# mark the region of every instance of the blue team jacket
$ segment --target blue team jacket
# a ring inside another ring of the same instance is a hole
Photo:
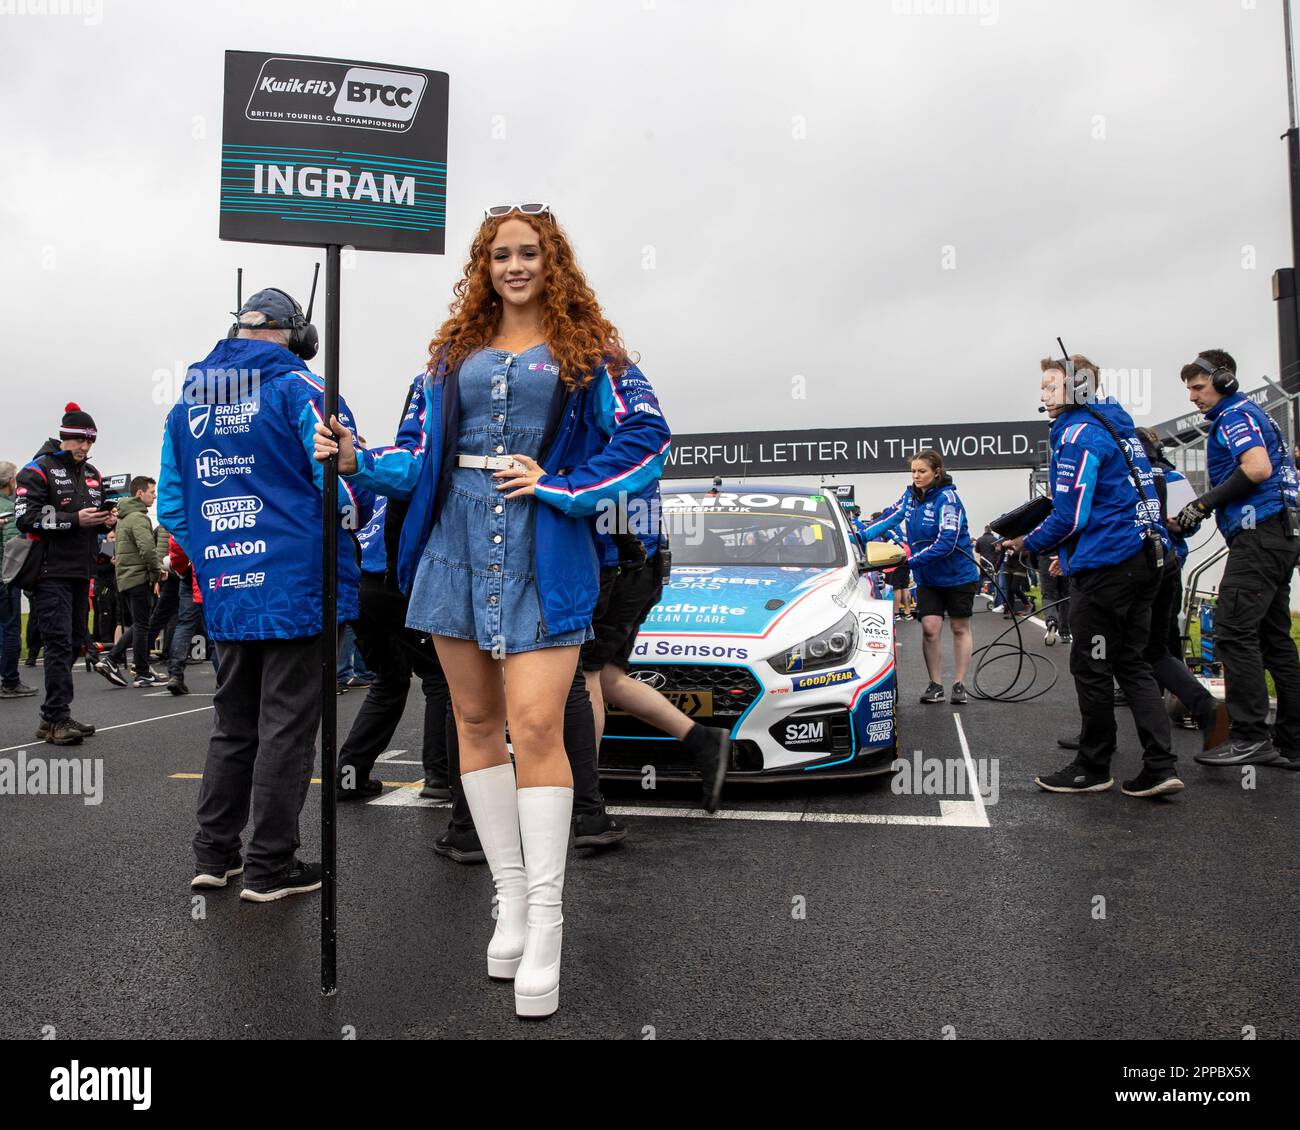
[[[978,581],[979,571],[973,557],[965,510],[951,478],[945,474],[919,495],[913,487],[907,487],[900,499],[863,532],[864,540],[871,541],[905,524],[911,571],[918,587],[954,587]]]
[[[188,371],[180,401],[169,411],[164,430],[157,498],[158,518],[192,560],[203,596],[206,623],[216,641],[304,638],[321,632],[322,608],[321,550],[323,467],[313,459],[315,422],[323,416],[323,384],[295,354],[275,343],[248,339],[225,339]],[[355,532],[370,519],[371,495],[339,481],[339,507],[337,619],[341,622],[358,616],[358,552]],[[353,426],[346,405],[340,398],[340,421]]]
[[[534,558],[540,603],[547,634],[560,634],[589,625],[600,585],[592,519],[600,512],[638,496],[659,478],[671,436],[650,383],[634,364],[616,379],[603,364],[584,388],[571,391],[557,381],[540,462],[548,472],[536,484],[534,504]],[[436,377],[421,371],[412,384],[407,410],[392,446],[358,450],[358,471],[346,478],[358,487],[411,502],[401,532],[398,557],[398,584],[408,594],[419,560],[448,493],[459,428],[458,369]]]
[[[1280,512],[1285,505],[1297,505],[1297,478],[1291,455],[1286,449],[1276,425],[1262,409],[1242,393],[1238,392],[1225,398],[1206,412],[1205,417],[1212,425],[1207,450],[1207,469],[1210,486],[1217,486],[1232,474],[1242,454],[1251,447],[1260,446],[1265,448],[1273,469],[1271,477],[1255,486],[1249,495],[1232,501],[1217,509],[1216,522],[1225,540],[1230,541],[1242,527],[1245,516],[1253,510],[1253,520],[1257,523]]]
[[[1172,542],[1161,520],[1159,498],[1152,469],[1128,412],[1112,398],[1097,398],[1091,406],[1109,422],[1124,442],[1137,469],[1145,500],[1140,504],[1125,459],[1114,437],[1081,406],[1070,406],[1053,421],[1050,433],[1051,457],[1049,476],[1053,505],[1052,514],[1026,537],[1025,548],[1036,554],[1056,550],[1063,575],[1118,564],[1141,550],[1144,526],[1149,525],[1158,532],[1167,550]]]

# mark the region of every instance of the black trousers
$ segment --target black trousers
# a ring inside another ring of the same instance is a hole
[[[1052,576],[1046,567],[1040,570],[1040,588],[1044,620],[1049,623],[1054,621],[1060,626],[1068,627],[1070,623],[1070,609],[1069,590],[1070,578]],[[1061,601],[1054,607],[1046,607],[1056,601]]]
[[[111,646],[114,641],[114,634],[119,622],[117,589],[113,583],[104,584],[97,580],[93,601],[93,637],[96,642]]]
[[[1290,580],[1300,556],[1300,538],[1286,538],[1281,514],[1262,520],[1255,529],[1242,529],[1232,538],[1215,613],[1215,647],[1224,669],[1226,699],[1234,741],[1253,742],[1268,737],[1267,714],[1269,705],[1265,669],[1273,676],[1278,702],[1273,735],[1277,745],[1289,753],[1300,752],[1300,660],[1290,633]]]
[[[124,661],[128,646],[132,648],[134,670],[138,676],[150,672],[147,626],[149,622],[152,588],[149,583],[143,583],[121,592],[122,599],[128,602],[131,616],[131,627],[125,630],[120,638],[110,651],[109,658],[113,663],[120,663]]]
[[[146,657],[151,650],[153,642],[160,632],[164,632],[179,610],[179,590],[180,578],[174,573],[169,573],[167,580],[160,585],[158,597],[147,620]],[[163,654],[167,655],[167,645],[169,641],[165,636],[163,643]]]
[[[597,753],[593,711],[583,672],[578,662],[565,707],[563,739],[573,778],[573,815],[592,815],[602,813],[605,807],[596,766]],[[452,826],[459,830],[473,830],[473,820],[460,785],[459,753],[454,724],[449,713],[448,732],[448,748],[452,797]]]
[[[1178,624],[1182,593],[1181,566],[1176,554],[1170,553],[1152,605],[1150,635],[1143,655],[1151,667],[1160,690],[1171,692],[1195,716],[1214,705],[1214,698],[1201,682],[1195,678],[1186,666]]]
[[[431,640],[405,627],[408,599],[385,586],[382,575],[363,573],[360,585],[360,615],[353,625],[359,651],[374,678],[339,754],[339,773],[353,766],[357,784],[367,779],[378,757],[388,746],[406,707],[412,675],[420,678],[425,699],[422,762],[426,777],[448,778],[447,730],[450,717],[450,691]]]
[[[40,627],[39,616],[36,612],[36,601],[34,589],[26,592],[32,612],[28,619],[25,636],[26,656],[29,662],[34,662],[43,646]]]
[[[315,757],[315,741],[321,713],[320,636],[301,639],[221,642],[213,727],[199,793],[194,851],[199,872],[238,866],[242,833],[252,809],[253,828],[245,854],[245,881],[255,887],[268,885],[291,866],[300,843],[298,817],[306,798]]]
[[[1169,717],[1148,661],[1143,657],[1152,627],[1152,607],[1161,579],[1141,551],[1122,563],[1072,574],[1070,664],[1083,723],[1077,761],[1096,772],[1107,773],[1117,744],[1112,679],[1120,684],[1137,728],[1147,769],[1157,773],[1174,768]]]
[[[88,615],[89,579],[67,579],[45,578],[38,583],[31,595],[34,615],[30,618],[39,622],[39,638],[45,650],[44,680],[45,684],[45,697],[41,707],[41,716],[46,722],[53,723],[70,717],[74,692],[71,671],[75,656],[84,639]]]

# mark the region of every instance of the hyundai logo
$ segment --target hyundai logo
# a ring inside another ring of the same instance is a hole
[[[666,677],[660,672],[647,670],[630,672],[629,677],[638,682],[646,685],[655,690],[663,689],[667,681]]]

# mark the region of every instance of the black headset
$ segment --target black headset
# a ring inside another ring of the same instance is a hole
[[[289,334],[287,348],[302,360],[309,361],[318,353],[319,337],[316,327],[311,323],[311,319],[319,272],[319,262],[315,268],[308,309],[305,315],[297,300],[279,288],[266,288],[280,294],[293,305],[293,312],[289,325],[267,324],[265,328],[274,328],[287,330]],[[236,321],[231,325],[227,338],[236,338],[241,328],[264,328],[260,327],[242,327],[237,319],[242,308],[242,267],[237,272],[237,300]]]
[[[1210,376],[1212,387],[1223,396],[1234,394],[1239,388],[1239,380],[1237,374],[1227,367],[1222,365],[1217,366],[1209,362],[1199,354],[1192,363]]]

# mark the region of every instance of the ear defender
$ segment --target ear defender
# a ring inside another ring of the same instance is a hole
[[[1225,396],[1235,393],[1239,388],[1239,381],[1238,376],[1225,366],[1216,366],[1205,360],[1203,356],[1199,355],[1192,362],[1200,369],[1210,375],[1212,385],[1216,391]]]

